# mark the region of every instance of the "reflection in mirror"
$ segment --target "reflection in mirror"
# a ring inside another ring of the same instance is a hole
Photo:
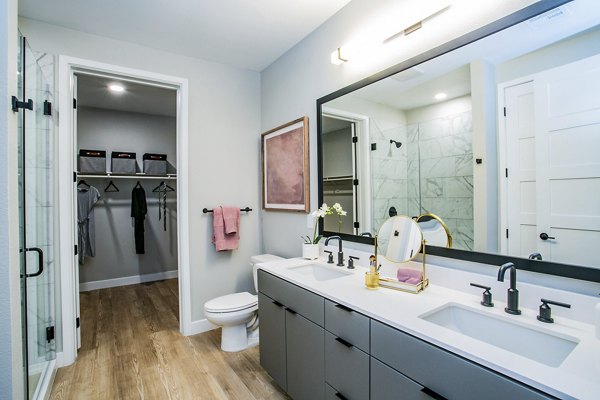
[[[351,122],[358,142],[348,147],[355,170],[351,174],[361,185],[352,188],[355,219],[360,216],[359,232],[378,232],[393,208],[400,214],[415,216],[432,213],[441,218],[452,235],[451,248],[527,258],[530,253],[539,252],[544,260],[600,268],[594,247],[600,242],[600,209],[597,205],[600,194],[600,138],[599,133],[600,86],[600,7],[593,10],[576,0],[533,20],[524,22],[358,89],[321,103],[322,115]],[[323,140],[321,162],[333,155],[336,150]]]
[[[452,248],[452,235],[443,220],[434,214],[429,213],[420,215],[416,220],[422,232],[426,245]]]
[[[378,237],[378,253],[390,261],[397,263],[407,262],[413,260],[417,255],[420,252],[423,238],[421,231],[418,224],[413,219],[406,216],[397,216],[388,219],[384,222],[379,230]]]

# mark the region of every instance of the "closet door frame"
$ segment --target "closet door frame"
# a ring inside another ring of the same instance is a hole
[[[75,316],[80,283],[76,280],[77,257],[74,253],[76,217],[74,174],[76,170],[76,133],[74,123],[73,101],[75,73],[83,73],[119,76],[154,85],[172,88],[177,91],[177,177],[178,181],[177,190],[178,215],[177,222],[179,294],[179,314],[180,332],[184,335],[194,334],[192,321],[189,252],[189,226],[188,175],[188,128],[188,79],[66,56],[58,56],[59,117],[58,162],[60,245],[60,290],[61,294],[62,352],[57,353],[57,363],[59,367],[71,364],[77,359],[77,332]]]

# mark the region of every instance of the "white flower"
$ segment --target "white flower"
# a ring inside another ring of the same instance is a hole
[[[346,216],[347,214],[347,212],[342,210],[340,210],[339,209],[338,214],[342,216]]]

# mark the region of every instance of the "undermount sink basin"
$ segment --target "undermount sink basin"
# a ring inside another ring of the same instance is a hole
[[[319,264],[309,264],[295,267],[291,267],[290,270],[297,273],[305,276],[309,276],[319,281],[325,281],[334,279],[346,276],[352,273],[350,272],[341,269],[338,270],[331,267]]]
[[[455,303],[449,303],[442,307],[419,316],[422,319],[486,343],[552,367],[558,367],[576,347],[579,341],[575,338],[532,328],[482,311],[471,309]]]

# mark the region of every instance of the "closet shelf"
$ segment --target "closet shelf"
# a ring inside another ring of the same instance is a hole
[[[97,174],[77,173],[77,178],[99,178],[122,179],[143,179],[166,180],[177,180],[177,174],[156,175],[152,175],[143,173],[129,174],[112,174],[114,173]]]

